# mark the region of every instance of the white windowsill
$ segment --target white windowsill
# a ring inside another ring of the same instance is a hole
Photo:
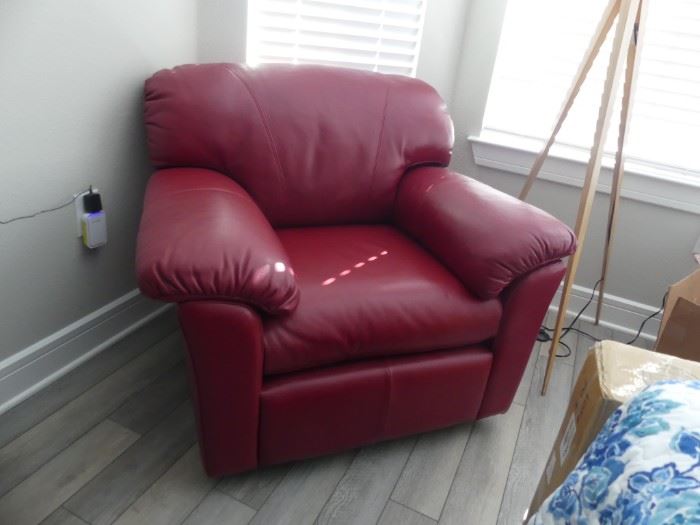
[[[627,161],[621,194],[625,198],[700,215],[700,176],[689,174],[685,172]],[[484,129],[479,136],[469,136],[475,163],[480,166],[498,169],[526,176],[542,146],[542,141]],[[556,145],[551,148],[550,155],[537,178],[576,187],[582,187],[588,158],[588,151],[578,148]],[[605,157],[597,191],[610,194],[613,159]]]

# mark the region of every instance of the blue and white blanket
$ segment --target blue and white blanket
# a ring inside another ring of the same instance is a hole
[[[570,524],[587,525],[623,525],[700,524],[700,381],[663,381],[650,386],[614,412],[578,464],[565,481],[543,504],[530,521],[530,525]]]

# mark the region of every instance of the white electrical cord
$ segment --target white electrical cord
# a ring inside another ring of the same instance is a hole
[[[4,220],[0,220],[0,225],[6,225],[16,221],[33,218],[41,215],[47,213],[59,210],[64,208],[73,204],[78,197],[83,193],[89,190],[91,188],[87,188],[75,194],[67,201],[61,204],[51,208],[43,209],[33,213]]]

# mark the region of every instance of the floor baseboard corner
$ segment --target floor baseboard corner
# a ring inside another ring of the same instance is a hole
[[[0,415],[54,381],[123,338],[167,312],[173,306],[152,301],[140,294],[138,290],[133,290],[97,310],[29,346],[0,362]]]

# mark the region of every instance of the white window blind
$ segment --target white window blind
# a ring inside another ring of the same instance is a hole
[[[247,48],[247,62],[252,65],[274,62],[301,64],[323,64],[415,76],[425,11],[426,0],[249,0]]]
[[[484,120],[485,130],[543,139],[547,138],[581,60],[608,0],[509,0]],[[629,159],[648,165],[674,168],[685,175],[700,176],[700,0],[644,0],[649,2],[648,18],[626,152]],[[591,147],[611,46],[613,28],[558,138],[558,143],[585,148]],[[607,152],[615,152],[622,87],[621,81],[615,114],[606,145]]]

